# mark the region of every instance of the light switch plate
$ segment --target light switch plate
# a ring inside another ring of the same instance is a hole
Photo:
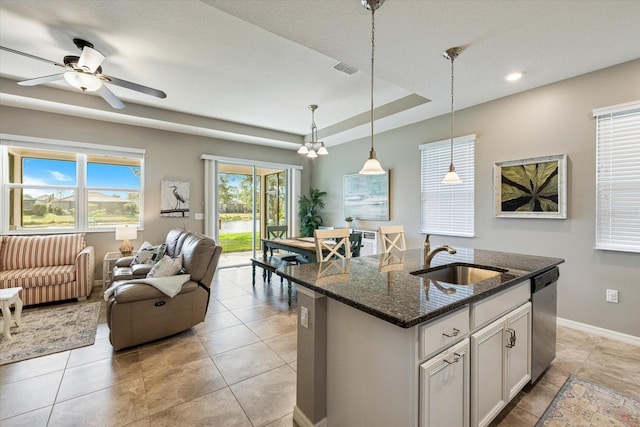
[[[204,216],[204,214],[202,213],[195,213],[195,220],[203,220]]]
[[[300,312],[300,323],[302,327],[307,328],[308,328],[308,308],[303,306],[302,305]]]
[[[618,290],[611,289],[607,289],[606,292],[606,300],[607,302],[618,303]]]

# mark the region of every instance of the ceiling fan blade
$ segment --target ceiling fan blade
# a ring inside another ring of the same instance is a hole
[[[60,63],[43,58],[23,52],[12,49],[7,47],[1,46],[0,45],[0,50],[4,50],[13,53],[24,56],[29,58],[34,59],[55,65],[63,68],[67,68],[65,65]]]
[[[97,76],[103,78],[108,82],[112,84],[153,96],[160,98],[166,98],[166,93],[162,91],[138,84],[106,75],[101,74]]]
[[[77,64],[78,66],[86,71],[93,73],[95,72],[105,59],[105,56],[96,50],[88,46],[82,48],[82,52]]]
[[[125,108],[125,104],[112,92],[103,84],[100,88],[95,91],[108,103],[115,109],[121,109]]]
[[[24,86],[33,86],[60,80],[64,79],[64,73],[60,73],[62,74],[58,74],[40,77],[38,78],[26,80],[18,82],[19,85]]]

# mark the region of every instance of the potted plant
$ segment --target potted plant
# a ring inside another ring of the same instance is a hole
[[[299,204],[300,231],[302,236],[309,237],[313,236],[314,230],[324,222],[318,210],[325,207],[324,196],[326,196],[326,192],[311,188],[309,198],[305,195],[300,196],[298,200]]]
[[[345,217],[346,228],[351,229],[353,218],[349,216]]]

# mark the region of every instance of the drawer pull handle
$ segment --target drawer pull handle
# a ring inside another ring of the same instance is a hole
[[[164,301],[159,301],[154,304],[156,307],[160,307],[165,305],[167,303]]]
[[[509,333],[509,341],[506,345],[507,348],[511,348],[515,347],[516,343],[516,339],[517,339],[516,335],[516,331],[510,328],[507,328],[506,331],[507,332]]]
[[[454,353],[454,356],[452,360],[447,360],[445,357],[444,362],[450,365],[458,362],[462,356],[462,354],[456,353]]]
[[[443,334],[444,336],[449,337],[455,337],[459,334],[460,330],[456,328],[453,328],[452,332],[450,334],[444,333]]]

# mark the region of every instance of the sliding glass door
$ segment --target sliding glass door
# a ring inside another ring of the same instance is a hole
[[[260,235],[260,222],[261,212],[259,198],[261,183],[254,166],[233,164],[219,163],[216,183],[218,198],[217,209],[218,241],[223,247],[223,254],[219,266],[238,264],[242,260],[238,257],[247,253],[251,253],[255,245],[256,237]]]
[[[219,160],[215,162],[214,173],[210,174],[213,182],[212,189],[215,209],[210,217],[215,226],[215,230],[208,230],[207,234],[213,235],[224,249],[218,267],[242,266],[250,264],[250,258],[261,251],[261,238],[266,236],[266,225],[287,225],[294,213],[292,185],[287,184],[293,175],[293,169],[271,165],[252,164],[248,162]]]

